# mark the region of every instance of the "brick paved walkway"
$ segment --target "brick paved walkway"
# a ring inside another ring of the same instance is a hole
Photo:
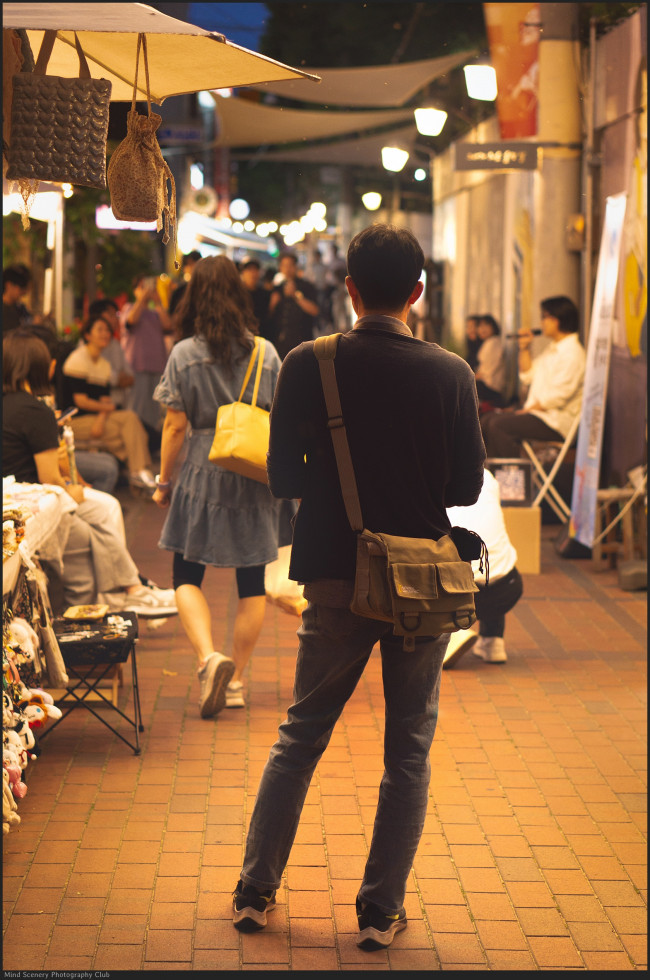
[[[41,758],[28,769],[29,793],[19,806],[22,824],[4,840],[4,969],[147,970],[630,970],[646,968],[646,594],[619,591],[615,572],[593,573],[590,562],[560,560],[551,545],[557,528],[543,528],[542,575],[525,577],[525,595],[507,621],[508,664],[487,666],[470,653],[443,677],[439,725],[433,748],[429,814],[405,899],[410,925],[386,952],[363,953],[356,947],[353,904],[368,847],[382,766],[383,703],[378,658],[374,654],[316,772],[278,902],[264,934],[239,935],[230,922],[230,893],[239,875],[244,831],[264,761],[291,698],[297,620],[269,606],[260,643],[249,670],[247,709],[224,711],[214,722],[199,719],[193,657],[176,617],[155,630],[141,625],[138,659],[145,730],[140,757],[83,710],[76,711],[44,740]],[[156,548],[161,515],[152,505],[126,498],[128,538],[141,570],[163,585],[170,585],[170,560]],[[218,642],[227,650],[235,595],[232,572],[209,570],[205,583],[216,613]],[[125,671],[124,704],[129,711],[131,690]]]

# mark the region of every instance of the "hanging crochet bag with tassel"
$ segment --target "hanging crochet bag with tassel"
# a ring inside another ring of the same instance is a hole
[[[176,196],[174,178],[163,156],[155,134],[162,120],[161,116],[151,111],[146,35],[138,34],[135,76],[131,110],[127,116],[127,135],[114,151],[108,164],[107,177],[113,214],[120,220],[145,222],[156,221],[158,232],[164,227],[163,244],[169,243],[171,226],[175,253],[176,248]],[[137,83],[141,48],[144,60],[148,116],[140,115],[136,110]],[[167,181],[171,182],[171,193],[168,197]]]

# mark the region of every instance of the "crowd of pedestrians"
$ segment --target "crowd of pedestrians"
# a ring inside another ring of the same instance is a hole
[[[577,335],[578,311],[567,297],[550,297],[541,303],[542,331],[550,344],[533,360],[530,331],[519,333],[519,382],[529,390],[518,403],[508,398],[501,326],[490,313],[467,316],[465,358],[412,336],[408,314],[422,293],[423,250],[410,232],[377,223],[354,237],[344,260],[334,246],[327,257],[314,249],[302,270],[297,254],[281,253],[276,268],[265,268],[258,258],[187,255],[167,303],[155,277],[134,275],[132,300],[123,305],[102,296],[91,303],[75,349],[62,349],[55,332],[23,303],[31,281],[27,267],[8,267],[3,273],[3,476],[56,486],[75,502],[75,514],[63,563],[63,593],[66,604],[105,600],[110,607],[158,617],[177,614],[197,657],[201,718],[246,705],[246,667],[256,647],[266,610],[265,568],[278,557],[278,546],[293,538],[289,576],[303,585],[307,604],[300,627],[294,698],[264,770],[248,835],[243,867],[233,895],[233,923],[242,932],[264,928],[292,845],[312,773],[376,643],[381,653],[386,705],[385,764],[371,848],[356,903],[361,948],[384,948],[405,925],[404,891],[427,811],[430,745],[434,736],[441,671],[453,667],[469,649],[487,663],[506,663],[505,618],[523,593],[516,552],[506,531],[497,482],[484,465],[486,457],[514,457],[523,438],[562,438],[580,409],[585,357]],[[390,534],[438,538],[456,524],[477,532],[488,545],[490,569],[475,566],[477,628],[437,637],[419,637],[407,655],[388,623],[360,618],[349,611],[355,561],[355,536],[346,518],[313,346],[319,334],[342,333],[335,367],[366,525]],[[237,401],[252,353],[260,346],[262,365],[257,404],[272,413],[267,485],[214,465],[208,459],[218,407]],[[171,589],[161,589],[140,574],[127,550],[121,507],[113,494],[120,478],[145,491],[165,514],[158,546],[170,554]],[[234,569],[238,598],[230,653],[215,649],[212,613],[201,587],[208,566]],[[73,474],[56,419],[67,408],[76,446]]]

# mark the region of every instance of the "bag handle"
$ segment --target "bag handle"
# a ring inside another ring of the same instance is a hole
[[[314,343],[314,353],[319,362],[322,386],[328,415],[328,426],[332,440],[346,513],[352,529],[356,531],[363,531],[363,521],[356,480],[343,416],[334,364],[337,349],[341,334],[337,333],[332,335],[317,338]]]
[[[255,379],[253,395],[251,405],[255,406],[257,399],[260,382],[263,363],[265,344],[264,338],[256,338],[254,346],[244,379],[240,394],[237,401],[241,402],[251,376],[256,357],[259,351],[259,361]]]
[[[44,34],[36,63],[34,69],[34,74],[45,76],[47,65],[49,61],[57,35],[57,30],[46,30]],[[77,32],[74,32],[75,44],[77,51],[80,65],[78,78],[90,79],[91,75],[87,61],[77,36]]]
[[[259,341],[258,364],[254,387],[253,395],[251,405],[256,406],[258,394],[260,384],[263,365],[265,346],[265,339],[260,337]]]
[[[135,112],[140,54],[141,46],[143,51],[146,85],[146,92],[148,111],[148,115],[151,115],[151,108],[148,65],[146,36],[143,32],[138,34],[135,73],[131,111]]]

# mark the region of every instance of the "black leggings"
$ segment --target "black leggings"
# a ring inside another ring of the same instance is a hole
[[[265,565],[260,565],[235,569],[238,594],[239,598],[242,598],[265,595],[265,586],[264,581]],[[204,577],[206,566],[199,563],[185,560],[181,554],[174,552],[173,563],[173,584],[174,590],[182,585],[189,584],[200,588]]]
[[[523,593],[523,584],[519,570],[515,566],[510,572],[487,586],[479,586],[479,592],[474,594],[476,613],[479,624],[479,635],[487,637],[503,637],[505,629],[505,614],[512,609]]]

